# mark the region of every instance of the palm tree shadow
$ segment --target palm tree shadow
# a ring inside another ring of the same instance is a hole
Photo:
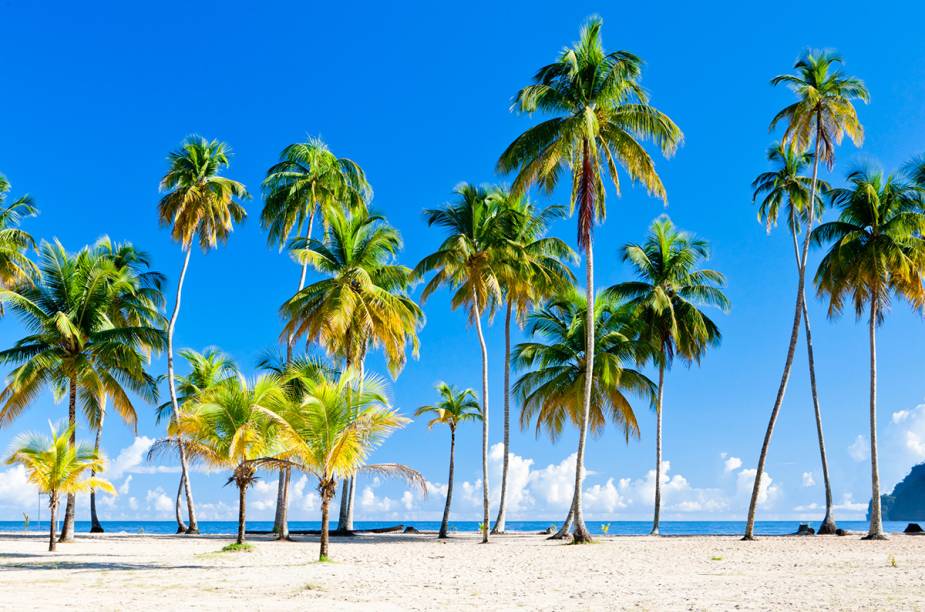
[[[23,570],[65,570],[78,571],[82,570],[97,571],[128,571],[151,570],[181,570],[204,569],[208,566],[200,565],[172,565],[114,562],[52,560],[30,563],[14,563],[0,565],[0,572],[6,571]]]

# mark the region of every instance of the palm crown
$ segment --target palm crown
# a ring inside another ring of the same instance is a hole
[[[433,415],[428,424],[429,428],[437,424],[444,424],[454,431],[460,423],[468,421],[476,421],[481,420],[481,410],[474,390],[470,388],[460,391],[442,381],[435,386],[441,398],[438,403],[419,407],[415,412],[415,416]]]
[[[28,195],[20,197],[7,204],[6,200],[11,187],[6,178],[0,173],[0,287],[9,287],[21,280],[34,278],[37,274],[38,270],[34,263],[28,258],[25,252],[34,247],[35,243],[31,235],[19,227],[21,220],[26,217],[36,216],[37,211]]]
[[[190,373],[184,376],[177,376],[177,382],[178,402],[182,405],[189,401],[193,401],[204,396],[208,391],[238,375],[239,371],[233,360],[215,347],[208,347],[201,353],[191,349],[180,350],[180,355],[187,361],[190,367]],[[158,424],[163,419],[172,417],[172,405],[170,401],[157,406],[156,417]]]
[[[785,207],[785,215],[786,221],[791,230],[799,232],[801,226],[808,218],[806,207],[811,191],[811,177],[802,174],[813,161],[813,155],[807,152],[796,153],[782,143],[778,143],[768,149],[766,158],[776,165],[775,169],[760,174],[752,183],[753,195],[753,202],[758,202],[758,220],[764,223],[768,231],[777,224],[782,207]],[[814,218],[818,218],[822,215],[823,198],[817,193]],[[819,191],[823,192],[829,189],[828,183],[818,180]]]

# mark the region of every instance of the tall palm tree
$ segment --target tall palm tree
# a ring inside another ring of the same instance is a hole
[[[415,416],[434,415],[428,423],[428,429],[437,424],[446,424],[450,431],[451,439],[449,461],[449,470],[445,505],[438,538],[443,539],[448,538],[448,524],[451,506],[454,482],[454,463],[456,432],[458,425],[464,422],[481,420],[481,413],[476,392],[470,388],[458,391],[453,386],[441,381],[435,386],[441,398],[437,404],[422,406],[415,411]]]
[[[488,392],[488,353],[482,326],[482,314],[488,310],[490,316],[498,304],[503,301],[501,286],[504,270],[513,256],[505,237],[510,236],[511,212],[500,208],[487,189],[466,183],[456,186],[457,201],[438,209],[425,210],[425,217],[429,226],[436,225],[445,229],[449,235],[435,252],[422,259],[415,268],[415,273],[420,276],[433,272],[420,297],[424,301],[441,286],[446,285],[454,291],[451,301],[452,308],[463,306],[468,310],[470,322],[475,324],[482,355],[482,481],[483,503],[482,542],[488,542],[490,520],[489,507],[488,452],[489,401]]]
[[[890,305],[892,295],[908,301],[916,310],[925,311],[925,238],[925,198],[922,191],[900,177],[884,176],[881,171],[859,170],[848,175],[849,187],[834,189],[830,192],[831,203],[841,211],[838,220],[822,224],[814,230],[811,237],[815,245],[830,245],[818,268],[815,278],[819,294],[829,296],[829,316],[839,316],[847,301],[853,308],[858,319],[869,309],[870,378],[870,424],[872,495],[869,532],[865,539],[886,539],[882,526],[878,462],[876,407],[877,385],[876,331]]]
[[[153,379],[145,372],[146,349],[163,347],[164,333],[160,326],[148,322],[147,306],[128,299],[114,289],[117,279],[112,263],[93,249],[85,248],[75,254],[68,253],[58,241],[39,245],[40,283],[22,282],[13,290],[0,290],[0,298],[19,316],[28,332],[10,348],[0,351],[0,363],[14,365],[6,386],[0,394],[0,424],[7,424],[18,416],[44,388],[50,388],[56,399],[68,397],[68,420],[72,446],[76,445],[76,415],[78,402],[91,426],[97,427],[103,404],[108,400],[124,420],[132,424],[136,412],[128,391],[153,401],[156,392]],[[61,538],[66,541],[73,538],[75,495],[69,492]],[[114,316],[115,304],[124,309],[123,315]],[[135,320],[135,308],[142,311]]]
[[[578,242],[586,258],[586,300],[593,303],[594,295],[592,231],[594,224],[605,217],[605,197],[604,166],[609,174],[618,195],[620,190],[618,166],[622,167],[632,181],[641,183],[650,194],[667,201],[666,193],[652,159],[640,141],[652,140],[666,157],[671,155],[684,137],[670,118],[649,104],[648,96],[640,84],[642,60],[627,51],[605,52],[601,38],[602,19],[593,16],[581,29],[579,42],[561,52],[559,59],[536,72],[534,83],[518,91],[514,107],[522,112],[540,111],[552,117],[529,129],[512,142],[499,159],[498,170],[505,173],[518,171],[513,187],[515,192],[521,192],[536,183],[549,193],[556,187],[563,168],[572,170],[570,200],[572,208],[578,207]],[[585,386],[583,423],[579,428],[578,463],[576,482],[575,543],[592,541],[583,519],[580,484],[583,477],[586,433],[591,401],[592,381],[588,379]],[[593,364],[593,315],[589,308],[586,326],[589,361]]]
[[[503,457],[501,491],[497,516],[491,534],[503,534],[506,527],[506,502],[510,449],[510,404],[511,332],[512,315],[516,315],[517,322],[521,328],[532,305],[549,297],[574,281],[574,275],[564,262],[577,262],[577,256],[565,242],[557,238],[546,236],[549,224],[553,221],[564,217],[565,209],[560,206],[548,206],[539,210],[523,195],[518,196],[505,189],[496,189],[490,197],[495,199],[501,209],[510,212],[509,234],[505,238],[512,256],[503,270],[501,281],[505,304],[504,403]]]
[[[229,147],[223,142],[191,136],[183,141],[180,148],[168,154],[170,166],[160,183],[160,188],[165,194],[157,205],[160,224],[171,228],[171,237],[180,244],[185,256],[178,281],[175,302],[167,330],[167,378],[174,419],[179,418],[180,412],[175,385],[173,347],[174,330],[180,309],[182,290],[190,259],[192,243],[195,239],[205,253],[227,240],[235,224],[244,220],[246,213],[239,201],[250,197],[244,185],[219,174],[229,165]],[[181,466],[181,481],[184,487],[189,517],[188,533],[199,533],[185,452],[181,439],[177,444]]]
[[[854,100],[869,101],[868,93],[862,81],[844,74],[839,68],[842,58],[833,52],[808,52],[794,64],[796,74],[779,75],[771,80],[772,85],[785,84],[797,95],[797,101],[781,110],[771,121],[770,130],[781,122],[787,123],[781,142],[795,154],[806,151],[813,145],[813,168],[808,202],[816,202],[817,197],[819,161],[824,161],[830,170],[834,167],[836,147],[846,135],[858,146],[863,140],[863,130],[852,102]],[[759,457],[743,540],[754,540],[754,523],[767,455],[777,418],[786,392],[798,338],[804,303],[805,272],[809,249],[809,237],[814,227],[816,206],[807,206],[806,211],[806,232],[800,256],[796,303],[787,356]]]
[[[21,281],[35,278],[38,273],[38,268],[25,253],[36,245],[31,235],[19,227],[23,218],[35,216],[38,212],[29,196],[22,196],[8,203],[6,201],[11,188],[5,176],[0,173],[0,288],[10,288]],[[0,315],[4,314],[0,305]]]
[[[115,490],[111,483],[98,477],[81,478],[87,471],[98,472],[103,470],[106,461],[98,451],[83,443],[77,445],[71,444],[73,425],[59,433],[57,427],[49,422],[51,433],[50,438],[34,434],[23,434],[16,438],[11,447],[11,454],[6,460],[7,464],[21,464],[27,472],[29,481],[36,485],[39,491],[49,495],[50,520],[49,551],[53,553],[56,549],[56,515],[61,494],[71,495],[93,489],[100,489],[115,495]]]
[[[533,423],[537,437],[544,429],[553,443],[557,441],[568,422],[581,429],[584,412],[584,391],[588,364],[585,332],[587,303],[585,295],[577,287],[570,287],[559,293],[528,317],[528,332],[538,340],[518,344],[514,350],[515,367],[524,372],[514,385],[514,392],[522,399],[520,426],[525,429]],[[627,393],[643,398],[653,405],[655,396],[655,384],[632,366],[646,360],[652,351],[648,342],[638,340],[639,331],[634,311],[623,306],[609,295],[599,293],[592,312],[595,327],[591,409],[585,422],[593,436],[601,434],[608,420],[622,430],[626,439],[639,435],[638,423]],[[574,518],[578,492],[574,492],[567,517],[554,539],[565,538]]]
[[[283,305],[283,317],[287,322],[283,333],[290,337],[305,337],[320,344],[330,354],[345,359],[345,369],[357,367],[362,380],[366,356],[370,347],[383,349],[390,372],[396,376],[405,365],[407,345],[411,344],[413,355],[417,356],[418,346],[417,331],[423,323],[423,312],[408,294],[413,278],[412,270],[395,262],[402,246],[401,235],[380,216],[359,211],[349,216],[334,212],[330,218],[330,230],[325,241],[297,239],[293,241],[293,253],[324,275],[322,279],[307,286]],[[338,530],[352,531],[355,486],[351,477],[344,481]]]
[[[641,337],[653,346],[652,358],[659,370],[656,404],[657,425],[654,516],[651,535],[659,535],[661,501],[663,404],[665,371],[671,367],[676,356],[687,362],[699,362],[708,347],[718,345],[721,339],[719,328],[701,309],[702,305],[714,306],[728,312],[729,302],[722,290],[726,280],[720,272],[697,267],[710,255],[708,243],[676,228],[668,217],[663,215],[652,224],[648,237],[642,245],[628,243],[623,250],[623,261],[629,263],[638,280],[620,283],[609,288],[607,293],[621,300],[627,300],[627,305],[639,319]]]
[[[311,240],[315,214],[320,207],[325,228],[329,226],[329,217],[337,212],[364,210],[373,193],[362,169],[352,160],[335,156],[320,138],[308,138],[306,142],[295,143],[288,146],[281,152],[279,162],[270,168],[264,181],[265,203],[261,215],[261,224],[268,232],[268,242],[284,249],[294,236],[302,236],[305,241]],[[278,482],[278,494],[274,530],[282,540],[286,522],[286,508],[283,500],[287,498],[291,471],[285,466]],[[301,291],[305,284],[308,262],[303,260],[297,291]],[[286,360],[291,360],[295,338],[290,336],[286,342]]]
[[[758,209],[758,220],[764,223],[768,232],[776,225],[782,208],[786,208],[784,215],[791,234],[793,250],[798,274],[800,269],[799,237],[803,231],[802,224],[808,217],[807,204],[811,190],[811,178],[802,174],[814,157],[808,152],[796,153],[780,143],[769,148],[767,155],[769,161],[775,164],[775,169],[760,174],[751,185],[754,190],[753,202],[760,202]],[[838,528],[834,518],[833,502],[823,430],[821,409],[816,382],[814,350],[808,311],[804,292],[802,311],[803,324],[806,335],[809,375],[823,476],[826,502],[825,516],[816,533],[821,534],[835,534]],[[817,195],[814,216],[820,219],[823,211],[823,198]],[[819,193],[827,191],[829,187],[826,182],[817,179]]]

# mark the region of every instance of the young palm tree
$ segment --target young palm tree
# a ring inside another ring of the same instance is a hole
[[[781,143],[797,155],[813,146],[813,169],[808,202],[816,202],[817,197],[819,161],[824,161],[829,169],[833,168],[835,160],[835,148],[846,135],[858,146],[863,140],[863,130],[851,101],[857,99],[867,102],[869,97],[863,81],[846,75],[837,68],[842,62],[841,57],[830,52],[808,52],[793,66],[798,73],[778,76],[771,80],[772,85],[785,84],[794,92],[798,100],[780,111],[771,121],[771,130],[782,121],[787,123]],[[743,540],[754,540],[754,522],[768,450],[775,425],[786,391],[796,347],[804,304],[805,271],[809,248],[809,237],[815,222],[815,206],[807,206],[806,211],[806,234],[800,256],[796,304],[786,360],[759,457]]]
[[[915,309],[925,311],[925,241],[922,237],[925,232],[925,199],[922,191],[903,179],[868,170],[858,170],[848,175],[849,187],[830,191],[831,203],[841,211],[838,220],[822,224],[812,232],[812,240],[816,245],[826,244],[830,245],[818,268],[815,278],[819,294],[829,296],[829,316],[839,316],[847,301],[852,305],[858,318],[869,308],[870,380],[870,424],[872,495],[869,532],[866,539],[886,539],[882,526],[878,462],[876,407],[877,385],[876,331],[891,303],[891,295],[909,301]]]
[[[451,506],[454,482],[454,461],[456,434],[456,430],[459,424],[464,422],[481,420],[481,414],[476,393],[470,388],[460,391],[444,382],[440,382],[435,386],[442,399],[436,404],[423,406],[417,409],[414,416],[434,415],[428,424],[428,428],[432,428],[436,424],[444,424],[448,426],[451,436],[449,463],[449,471],[445,506],[438,538],[443,539],[448,538],[448,524]]]
[[[758,219],[765,224],[768,232],[776,225],[782,207],[786,207],[784,214],[790,230],[798,275],[800,268],[799,236],[803,233],[802,223],[808,218],[806,207],[812,187],[811,178],[801,174],[814,158],[809,152],[795,153],[781,143],[769,148],[767,158],[777,166],[774,170],[762,173],[751,183],[754,190],[753,203],[761,199],[758,210]],[[809,316],[804,291],[802,310],[802,316],[807,345],[809,375],[823,475],[826,503],[825,517],[817,530],[818,534],[835,534],[838,528],[834,518],[833,503],[822,423],[821,409],[816,383],[814,351]],[[820,219],[823,211],[823,198],[817,195],[814,216]],[[825,192],[830,188],[824,181],[817,179],[818,192]]]
[[[584,412],[584,392],[587,367],[585,335],[587,298],[578,288],[570,287],[544,304],[528,318],[528,332],[539,340],[518,344],[514,351],[514,364],[520,370],[526,370],[514,385],[514,391],[522,400],[520,423],[523,429],[535,422],[535,432],[538,437],[544,429],[554,444],[559,438],[568,422],[581,429]],[[626,392],[655,403],[655,384],[632,366],[647,359],[652,350],[647,342],[636,340],[639,332],[633,312],[608,295],[598,294],[593,310],[595,359],[593,365],[591,409],[585,422],[593,435],[601,435],[608,420],[623,431],[626,440],[639,434],[637,419]],[[573,492],[573,499],[567,517],[554,539],[566,538],[574,517],[578,494]]]
[[[357,367],[362,378],[369,347],[382,348],[391,373],[396,376],[405,365],[407,344],[411,343],[413,356],[417,356],[418,346],[417,331],[423,323],[423,312],[408,294],[413,278],[411,269],[394,263],[402,246],[400,234],[380,216],[360,211],[348,216],[336,212],[329,218],[330,230],[325,241],[297,239],[293,241],[293,251],[298,258],[310,264],[326,277],[303,289],[282,306],[283,315],[287,322],[284,335],[317,341],[329,354],[345,358],[345,368]],[[355,486],[352,478],[344,481],[338,531],[352,531]]]
[[[618,195],[620,188],[618,165],[622,167],[632,181],[642,183],[650,194],[667,201],[666,193],[652,159],[639,141],[652,140],[666,157],[671,155],[684,136],[670,118],[649,104],[648,96],[640,84],[642,61],[627,51],[605,52],[601,39],[602,20],[594,16],[583,26],[577,44],[563,50],[557,61],[541,68],[534,77],[534,84],[519,90],[514,107],[529,114],[538,111],[553,116],[523,133],[504,152],[498,162],[498,171],[518,173],[513,186],[515,192],[522,192],[532,184],[538,184],[549,193],[555,188],[564,167],[572,170],[571,205],[578,208],[578,242],[586,258],[586,296],[588,303],[594,300],[592,228],[605,217],[605,194],[604,167],[609,174]],[[583,476],[586,432],[591,403],[592,383],[588,378],[584,392],[584,424],[579,427],[578,464],[576,483],[575,542],[592,541],[583,519],[580,484]],[[589,361],[593,364],[593,317],[589,308],[586,326]]]
[[[708,347],[718,345],[721,339],[718,327],[701,309],[702,305],[714,306],[728,312],[729,302],[722,290],[725,285],[725,277],[716,270],[697,268],[710,255],[708,243],[677,229],[666,215],[652,223],[649,235],[643,245],[629,244],[623,248],[623,261],[629,263],[638,280],[620,283],[608,289],[607,293],[621,300],[628,300],[627,305],[638,319],[641,337],[652,345],[652,360],[657,364],[659,373],[656,403],[657,427],[654,513],[652,535],[659,535],[661,499],[663,402],[665,371],[671,367],[676,356],[687,362],[699,362]]]
[[[549,224],[556,219],[563,218],[565,211],[562,206],[549,206],[538,210],[525,196],[516,196],[505,189],[497,189],[491,196],[502,210],[508,211],[510,215],[509,235],[505,239],[512,255],[503,271],[501,282],[505,303],[504,404],[503,458],[501,492],[497,516],[491,534],[504,534],[506,526],[506,501],[510,448],[510,401],[511,331],[512,315],[516,315],[517,322],[522,328],[528,312],[532,305],[549,297],[574,281],[574,275],[565,263],[578,261],[574,252],[563,240],[546,236]]]
[[[98,472],[103,470],[105,461],[98,451],[85,444],[75,445],[71,443],[73,426],[67,428],[59,434],[55,425],[49,423],[51,431],[51,438],[30,434],[19,435],[13,442],[7,464],[22,464],[28,474],[29,481],[36,485],[39,491],[49,495],[50,520],[49,551],[53,553],[56,549],[56,515],[61,494],[71,495],[93,489],[100,489],[115,495],[116,491],[110,482],[98,477],[81,478],[87,471]]]
[[[23,281],[13,290],[0,290],[0,297],[20,318],[29,332],[11,347],[0,352],[0,363],[14,365],[6,386],[0,394],[0,424],[7,424],[18,416],[44,388],[51,388],[56,400],[68,396],[68,420],[72,447],[76,444],[75,430],[78,401],[91,425],[96,428],[107,397],[123,419],[133,424],[136,412],[128,391],[153,401],[156,396],[155,382],[145,371],[146,351],[163,347],[164,333],[143,300],[126,299],[127,285],[121,285],[113,261],[88,247],[75,254],[68,253],[59,242],[43,243],[39,247],[40,282]],[[65,541],[73,539],[75,496],[69,492],[61,538]],[[117,307],[122,313],[115,317]]]
[[[454,290],[451,302],[452,308],[467,307],[470,322],[474,322],[480,344],[482,360],[482,473],[483,505],[482,542],[488,542],[489,527],[488,438],[489,410],[488,385],[488,353],[482,326],[481,316],[487,309],[490,316],[502,299],[501,284],[505,268],[514,256],[504,237],[510,236],[511,212],[498,207],[496,198],[492,198],[489,191],[463,182],[455,188],[459,200],[440,209],[425,210],[425,217],[429,226],[437,225],[446,229],[449,235],[435,252],[422,259],[414,269],[418,277],[434,271],[421,296],[423,302],[441,286],[446,285]]]
[[[229,163],[229,148],[225,143],[215,140],[209,141],[197,136],[190,136],[182,143],[181,148],[169,154],[170,168],[161,180],[160,189],[166,192],[158,204],[158,214],[161,225],[171,227],[171,237],[180,244],[185,258],[178,281],[175,302],[167,330],[167,378],[174,419],[179,417],[180,412],[175,385],[173,353],[173,337],[180,308],[182,289],[190,259],[192,243],[196,240],[205,253],[226,241],[236,223],[243,221],[247,213],[238,201],[250,197],[244,185],[219,174]],[[189,520],[188,533],[199,533],[185,452],[181,439],[177,445],[181,466],[181,479],[186,497]]]
[[[5,202],[11,188],[5,176],[0,173],[0,288],[10,289],[18,282],[36,278],[38,269],[25,253],[36,245],[31,235],[19,227],[23,218],[37,216],[37,211],[28,195],[22,196],[9,203]],[[4,313],[0,305],[0,316]]]

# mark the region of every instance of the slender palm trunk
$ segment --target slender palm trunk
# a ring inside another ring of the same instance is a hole
[[[182,515],[182,499],[185,481],[185,475],[182,474],[178,486],[175,504],[175,516],[178,527],[177,532],[178,534],[185,533],[188,527],[184,522]]]
[[[878,457],[876,410],[877,382],[876,337],[876,329],[878,313],[877,294],[874,290],[871,301],[869,331],[870,353],[870,415],[871,473],[872,494],[869,533],[864,539],[873,540],[883,540],[888,538],[883,531],[882,521]]]
[[[174,308],[168,325],[167,344],[168,385],[173,412],[173,418],[179,422],[180,414],[175,384],[173,346],[173,340],[176,323],[180,309],[183,285],[190,260],[191,248],[187,247],[185,251],[184,261],[178,281]],[[181,466],[181,480],[186,498],[189,521],[189,525],[185,531],[189,534],[195,534],[199,532],[189,474],[188,460],[182,440],[178,435],[177,443]]]
[[[345,532],[352,532],[354,529],[354,513],[356,488],[354,475],[344,479],[338,526],[338,531]],[[365,349],[359,359],[359,380],[358,385],[362,386],[365,375]]]
[[[49,552],[55,552],[57,540],[56,537],[56,526],[58,502],[58,496],[57,492],[53,492],[50,496],[49,506],[50,512],[50,525],[49,548]]]
[[[750,501],[746,526],[743,540],[753,540],[755,517],[760,490],[770,443],[789,380],[797,342],[804,304],[805,271],[808,256],[810,237],[813,228],[814,220],[820,146],[821,138],[817,129],[807,228],[799,264],[797,295],[794,317],[785,365],[761,449]]]
[[[509,466],[510,420],[510,386],[511,332],[512,304],[508,300],[505,319],[505,344],[504,367],[504,424],[503,439],[504,455],[503,459],[501,493],[498,514],[491,534],[504,534],[506,527],[506,498]]]
[[[488,467],[489,401],[488,390],[488,352],[482,327],[477,295],[473,289],[473,316],[481,349],[482,359],[482,451],[483,501],[482,543],[487,543],[489,539],[489,525],[490,519],[489,496]]]
[[[245,539],[246,523],[246,483],[238,483],[239,493],[239,502],[238,527],[236,543],[240,545],[244,543]]]
[[[329,535],[329,508],[331,499],[336,488],[336,484],[322,485],[321,496],[322,496],[321,511],[321,525],[319,561],[325,561],[328,559]]]
[[[665,367],[665,363],[659,363],[659,375],[656,410],[657,416],[656,449],[656,463],[655,494],[653,528],[652,526],[651,535],[659,535],[660,523],[661,487],[662,463],[662,430],[663,408],[664,375]]]
[[[438,538],[443,539],[448,538],[448,523],[450,514],[454,481],[454,466],[455,444],[455,428],[451,428],[451,442],[449,464],[449,471],[448,480],[446,501],[440,528]]]
[[[588,425],[589,419],[594,367],[594,319],[595,311],[593,265],[593,248],[590,234],[585,241],[586,267],[586,339],[585,372],[583,406],[579,428],[579,438],[576,456],[576,468],[573,519],[574,523],[573,538],[573,543],[586,543],[592,541],[590,533],[585,526],[582,509],[582,493],[581,488],[584,475],[584,459]]]
[[[60,538],[60,542],[68,542],[73,541],[75,530],[75,514],[76,496],[72,493],[67,494],[64,522]],[[71,432],[69,443],[70,448],[74,448],[76,444],[76,417],[77,383],[76,378],[72,377],[69,382],[69,396],[68,417],[69,425]]]
[[[559,540],[567,538],[573,521],[575,504],[575,494],[573,490],[573,496],[571,504],[570,504],[568,513],[562,525],[557,532],[549,537],[550,540]]]
[[[821,535],[831,535],[836,533],[837,527],[834,519],[833,502],[823,429],[821,410],[817,388],[815,370],[814,351],[808,310],[804,289],[802,315],[806,337],[808,364],[811,390],[821,461],[824,483],[826,506],[825,516],[817,532]],[[791,223],[791,234],[796,264],[799,272],[800,264],[799,246],[796,226],[792,218]]]
[[[96,504],[96,489],[91,487],[90,494],[91,526],[90,533],[103,533],[104,530],[98,518]],[[96,434],[94,448],[95,452],[99,457],[103,426],[105,417],[105,407],[101,412]],[[95,477],[96,473],[95,470],[91,470],[91,477]]]

